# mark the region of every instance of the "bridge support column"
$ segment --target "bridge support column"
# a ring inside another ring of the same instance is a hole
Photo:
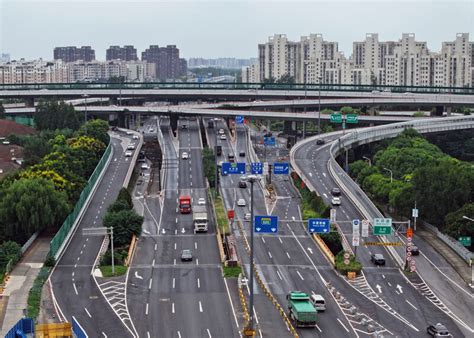
[[[442,106],[436,106],[435,109],[435,111],[430,115],[435,116],[441,116],[443,115],[444,107]]]
[[[26,97],[25,102],[26,107],[33,108],[34,106],[34,98],[32,97],[28,98],[27,99]]]
[[[447,113],[448,118],[450,116],[451,116],[452,111],[452,107],[450,106],[446,107],[445,108],[445,109]]]
[[[295,130],[294,121],[284,121],[284,133],[288,135],[292,135],[295,134]]]
[[[176,130],[178,125],[178,115],[174,114],[171,114],[170,117],[170,125],[172,129],[172,130]]]
[[[302,138],[305,139],[306,137],[306,121],[303,121],[302,130]]]

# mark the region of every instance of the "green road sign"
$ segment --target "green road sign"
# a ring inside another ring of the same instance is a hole
[[[330,122],[333,123],[342,123],[342,115],[339,113],[334,113],[330,115]]]
[[[374,218],[373,223],[373,234],[376,235],[391,235],[392,231],[392,219],[390,218]]]
[[[356,114],[347,114],[346,117],[346,123],[354,124],[358,123],[358,115]]]
[[[462,245],[467,247],[470,246],[471,246],[471,237],[469,236],[460,236],[458,239],[458,240]]]

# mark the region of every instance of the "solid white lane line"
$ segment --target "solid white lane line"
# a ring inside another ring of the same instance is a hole
[[[149,289],[151,289],[152,285],[152,277],[149,282]]]
[[[78,295],[78,293],[75,283],[73,283],[74,290],[76,295]]]
[[[88,308],[84,308],[85,311],[90,318],[92,318],[92,316],[87,309]]]
[[[416,310],[418,310],[412,303],[407,300],[406,301],[407,303]]]
[[[298,275],[301,279],[301,280],[305,280],[304,279],[298,270],[296,271]]]
[[[237,317],[232,300],[230,294],[226,279],[224,277],[224,281],[227,293],[231,307],[234,317],[234,318],[237,328],[240,328],[239,323],[237,319]],[[198,280],[199,282],[199,279]]]
[[[201,279],[197,278],[197,287],[200,288],[200,280]]]
[[[173,290],[175,287],[175,278],[173,278],[172,285]]]
[[[199,310],[202,314],[203,310],[202,305],[200,300],[199,302]]]
[[[180,331],[177,331],[178,338],[182,338],[181,337]]]
[[[347,328],[339,318],[337,318],[337,320],[344,329],[349,333],[350,332]]]
[[[150,333],[151,332],[147,331],[147,338],[151,338]]]
[[[147,303],[146,305],[145,314],[148,315],[149,309],[149,304]]]

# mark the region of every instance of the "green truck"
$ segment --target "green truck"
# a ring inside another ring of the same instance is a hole
[[[293,321],[296,327],[315,327],[317,318],[317,311],[314,307],[310,300],[309,295],[303,292],[299,291],[291,291],[287,296],[289,315],[290,319]]]

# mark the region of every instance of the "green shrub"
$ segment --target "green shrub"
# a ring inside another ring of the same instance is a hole
[[[36,319],[39,313],[40,308],[42,288],[44,284],[48,278],[50,269],[49,267],[44,266],[40,271],[34,282],[32,287],[29,292],[27,303],[28,303],[28,317]]]
[[[350,255],[350,262],[347,266],[344,262],[344,251],[341,251],[336,255],[335,260],[335,267],[339,272],[343,274],[347,274],[347,272],[355,272],[359,275],[362,269],[362,264],[358,261],[356,260],[354,255]]]

